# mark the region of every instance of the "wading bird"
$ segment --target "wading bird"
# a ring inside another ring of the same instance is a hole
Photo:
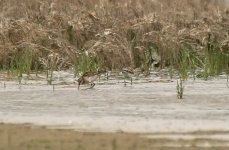
[[[126,87],[126,81],[125,80],[126,78],[130,78],[131,82],[131,86],[132,84],[132,78],[134,74],[134,70],[131,68],[125,68],[121,70],[123,71],[122,72],[124,76],[124,84]]]
[[[78,90],[80,87],[80,85],[85,84],[91,84],[90,88],[93,88],[95,85],[94,81],[104,72],[99,71],[97,72],[85,72],[78,80]]]

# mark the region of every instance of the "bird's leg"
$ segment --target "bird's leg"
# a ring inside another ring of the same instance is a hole
[[[126,81],[124,77],[124,86],[126,86]]]
[[[109,75],[107,71],[106,73],[106,79],[108,80],[109,79]]]
[[[95,82],[94,84],[92,81],[90,89],[91,87],[92,89],[95,85]]]
[[[95,85],[95,83],[93,83],[93,88]]]
[[[132,84],[132,76],[131,78],[131,86]]]

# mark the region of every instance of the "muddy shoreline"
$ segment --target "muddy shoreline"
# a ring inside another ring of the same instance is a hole
[[[227,87],[225,78],[218,78],[206,81],[200,80],[186,80],[185,87],[184,99],[180,100],[176,98],[176,80],[170,81],[162,79],[169,82],[160,82],[161,78],[151,78],[135,80],[132,86],[127,84],[126,88],[123,84],[123,80],[111,79],[109,81],[103,80],[97,81],[94,89],[87,89],[87,86],[82,86],[81,90],[77,90],[77,85],[73,84],[57,84],[64,81],[58,81],[53,90],[53,85],[47,85],[45,80],[37,81],[28,80],[25,84],[18,85],[15,81],[9,81],[5,82],[7,88],[0,87],[1,100],[0,103],[0,122],[11,123],[27,123],[50,126],[56,126],[64,128],[68,128],[81,131],[91,131],[114,132],[118,131],[133,132],[141,132],[145,133],[152,132],[184,132],[212,130],[229,130],[229,119],[228,117],[229,111],[228,107],[229,91]]]
[[[96,81],[96,86],[92,89],[88,89],[87,85],[83,86],[78,91],[71,74],[63,72],[58,77],[54,76],[54,85],[48,85],[45,78],[37,80],[28,80],[24,79],[20,85],[15,81],[10,81],[2,80],[0,90],[1,97],[0,104],[0,122],[5,123],[0,125],[1,133],[1,145],[0,149],[9,149],[8,146],[15,147],[10,149],[21,149],[37,147],[37,149],[63,149],[123,149],[180,149],[195,150],[200,148],[209,149],[228,149],[229,133],[229,120],[228,116],[229,112],[228,106],[229,92],[226,82],[226,76],[222,76],[205,81],[200,79],[185,81],[185,88],[184,99],[177,99],[176,94],[176,79],[170,80],[167,78],[157,76],[153,74],[147,78],[134,79],[133,85],[128,84],[124,87],[123,78],[111,78],[108,80],[103,79]],[[17,139],[22,139],[22,143],[17,143]],[[90,145],[90,141],[94,141],[95,145]],[[26,132],[31,134],[25,137]],[[10,141],[9,140],[13,140],[12,146]],[[70,140],[75,137],[76,140]]]
[[[49,129],[43,126],[36,126],[29,124],[6,124],[0,123],[0,149],[15,149],[19,150],[28,149],[32,150],[41,149],[52,149],[59,150],[66,149],[70,150],[74,149],[95,150],[124,150],[128,149],[139,150],[155,150],[159,149],[168,150],[174,149],[175,150],[196,150],[200,149],[215,150],[224,150],[228,149],[229,145],[229,140],[217,139],[213,139],[209,136],[213,135],[222,134],[229,135],[228,132],[215,131],[201,132],[202,131],[187,133],[165,133],[163,134],[159,133],[155,134],[131,133],[126,133],[96,132],[83,132],[75,131],[67,129]],[[165,137],[169,135],[175,135],[192,136],[197,138],[183,138],[178,136],[178,138]]]

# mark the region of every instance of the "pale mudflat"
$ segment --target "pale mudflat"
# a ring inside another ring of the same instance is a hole
[[[171,81],[157,77],[144,79],[134,80],[132,85],[129,84],[125,87],[122,79],[97,80],[95,88],[87,90],[88,86],[82,86],[82,90],[77,90],[77,86],[70,82],[69,85],[61,84],[64,81],[56,82],[54,87],[47,85],[42,81],[29,81],[25,84],[19,85],[14,81],[5,82],[6,87],[1,86],[0,91],[1,96],[0,105],[0,121],[7,123],[28,123],[45,126],[49,128],[57,128],[72,129],[77,131],[110,132],[154,133],[178,133],[198,131],[206,131],[210,132],[214,131],[221,132],[208,137],[214,140],[224,140],[228,141],[228,134],[220,134],[229,130],[229,89],[226,84],[226,79],[221,77],[205,81],[197,79],[196,81],[190,80],[186,81],[185,85],[184,100],[177,99],[176,92],[176,80]],[[185,139],[190,136],[175,135],[168,135],[167,138],[172,139]],[[198,139],[201,137],[205,140],[206,136],[198,135],[190,138]],[[147,138],[152,139],[151,134]]]

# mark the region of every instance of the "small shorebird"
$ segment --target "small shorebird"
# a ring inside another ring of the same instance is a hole
[[[90,88],[93,88],[95,85],[94,81],[104,72],[97,71],[99,72],[85,72],[78,80],[78,90],[80,87],[80,85],[85,84],[89,84],[90,82],[91,86]]]
[[[134,74],[134,70],[131,68],[124,68],[123,70],[122,68],[122,72],[124,75],[124,84],[126,87],[126,81],[125,80],[126,78],[130,78],[131,82],[131,86],[132,84],[132,78]]]

